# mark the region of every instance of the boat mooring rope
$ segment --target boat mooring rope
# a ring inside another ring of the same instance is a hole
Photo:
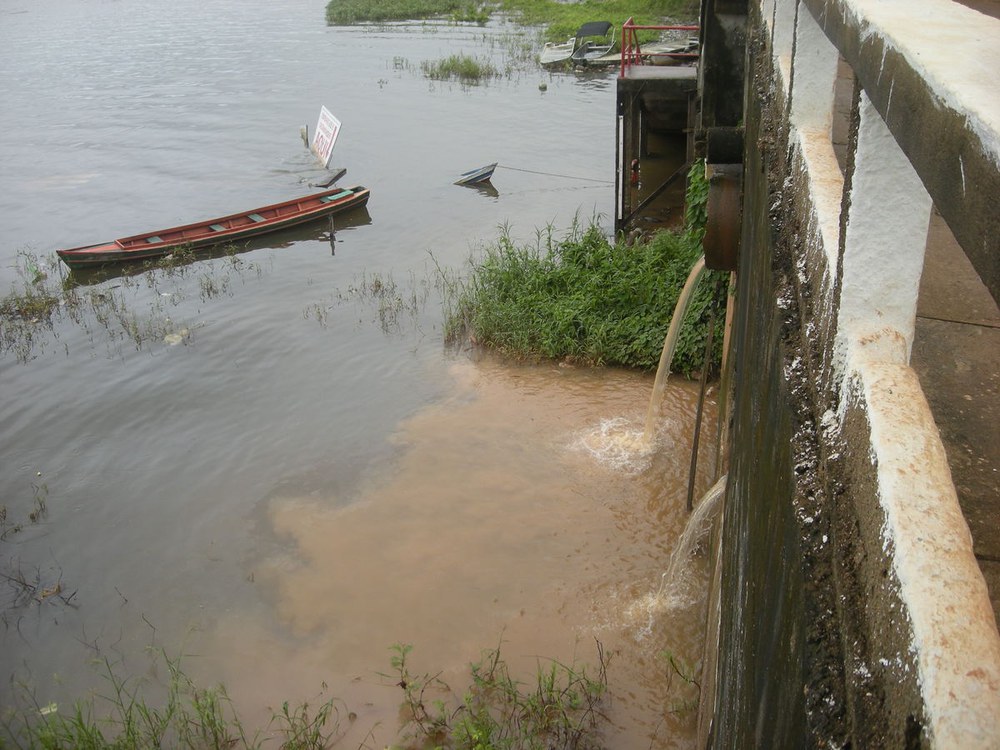
[[[596,182],[604,184],[614,184],[613,181],[599,179],[559,174],[555,173],[538,171],[501,165],[497,165],[497,169],[506,169],[512,171],[516,171],[547,176],[585,181]]]

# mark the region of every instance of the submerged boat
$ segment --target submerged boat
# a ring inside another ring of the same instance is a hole
[[[369,190],[361,185],[349,188],[336,188],[239,213],[191,224],[164,229],[102,243],[56,251],[58,256],[72,269],[93,267],[154,259],[168,255],[175,250],[205,248],[257,236],[364,206],[369,199]]]
[[[594,62],[610,54],[617,45],[613,24],[606,21],[585,23],[578,31],[576,37],[578,44],[570,56],[574,63],[583,65]]]
[[[545,44],[539,58],[539,61],[542,66],[557,64],[566,61],[571,57],[576,45],[577,37],[570,37],[566,42],[549,42]]]
[[[492,163],[463,173],[455,183],[459,185],[473,185],[483,183],[490,180],[498,163]]]

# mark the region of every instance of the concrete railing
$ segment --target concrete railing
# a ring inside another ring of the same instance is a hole
[[[891,592],[883,597],[876,585],[865,602],[869,636],[878,639],[877,622],[891,622],[908,644],[895,664],[885,664],[887,682],[916,685],[921,703],[917,732],[940,748],[1000,748],[1000,641],[986,586],[973,553],[971,537],[960,508],[941,439],[910,361],[918,294],[931,211],[937,208],[995,299],[1000,297],[1000,138],[1000,22],[947,0],[763,0],[753,12],[764,26],[774,74],[775,95],[784,108],[787,157],[786,191],[796,195],[802,247],[797,269],[801,285],[810,289],[820,366],[811,376],[832,405],[821,421],[825,439],[842,442],[853,455],[844,462],[848,482],[872,485],[871,500],[852,498],[870,571],[881,571]],[[836,83],[846,61],[855,82],[846,158],[838,161],[832,136]]]

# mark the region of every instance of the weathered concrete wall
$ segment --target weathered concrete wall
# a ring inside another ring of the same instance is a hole
[[[909,14],[954,28],[976,22],[983,39],[1000,41],[1000,22],[966,16],[942,17],[952,4],[935,0],[872,3],[868,0],[769,0],[751,4],[747,33],[743,223],[732,349],[734,383],[729,476],[722,526],[718,597],[718,653],[705,661],[715,669],[703,682],[702,742],[717,748],[887,747],[1000,748],[1000,638],[936,428],[909,359],[931,200],[955,220],[980,222],[959,232],[988,285],[995,260],[985,239],[996,214],[976,219],[977,197],[957,201],[942,184],[939,156],[924,158],[923,105],[929,122],[941,122],[940,102],[950,102],[948,174],[959,174],[972,159],[988,187],[1000,172],[1000,121],[977,105],[963,114],[967,81],[952,90],[927,50],[891,26]],[[846,167],[842,172],[830,138],[834,84],[841,59],[858,66]],[[891,81],[871,75],[872,50],[881,50]],[[891,101],[908,103],[910,116],[882,116]]]

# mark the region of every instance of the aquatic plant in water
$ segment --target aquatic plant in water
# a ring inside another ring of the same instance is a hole
[[[165,685],[154,679],[129,676],[123,663],[104,658],[96,660],[105,689],[68,707],[47,701],[23,685],[14,704],[0,711],[0,747],[72,747],[137,749],[152,747],[201,748],[249,748],[278,747],[290,750],[316,750],[337,746],[358,717],[340,699],[319,697],[318,705],[283,703],[265,727],[252,729],[245,724],[224,685],[201,687],[181,668],[181,660],[155,650],[154,663],[167,669],[146,669],[146,674],[166,673]],[[586,666],[549,661],[538,667],[534,683],[525,685],[514,679],[498,648],[484,651],[482,660],[470,666],[471,683],[460,699],[437,676],[412,674],[408,660],[412,646],[396,644],[393,649],[391,678],[403,691],[401,728],[403,747],[418,749],[430,746],[452,750],[573,748],[584,750],[600,747],[599,736],[605,720],[601,710],[606,695],[608,659],[598,642],[598,667],[592,676]],[[166,695],[156,703],[146,697],[150,692]],[[370,730],[361,747],[373,736]]]
[[[168,307],[178,306],[188,296],[183,284],[188,276],[196,276],[201,300],[232,294],[232,279],[238,278],[244,281],[252,275],[259,278],[263,272],[261,264],[240,258],[237,247],[228,247],[222,257],[195,263],[195,253],[181,249],[163,258],[117,270],[118,276],[106,276],[99,272],[80,278],[68,273],[55,256],[45,258],[23,251],[18,254],[17,279],[0,302],[0,354],[13,353],[18,361],[24,363],[34,358],[51,340],[58,338],[57,323],[68,320],[92,336],[99,327],[104,329],[110,342],[118,344],[129,341],[138,351],[154,342],[172,342],[175,335],[187,339],[193,327],[176,322],[168,314]],[[143,286],[151,293],[146,304],[136,304]]]
[[[513,677],[499,647],[483,651],[481,660],[470,665],[471,683],[460,700],[439,677],[429,674],[418,675],[410,671],[409,657],[413,647],[409,644],[395,644],[390,662],[394,673],[389,675],[403,691],[402,714],[407,748],[435,747],[444,750],[491,750],[495,748],[534,750],[557,748],[588,750],[602,747],[600,733],[605,721],[602,709],[606,696],[608,659],[601,644],[597,642],[598,665],[595,674],[589,674],[586,666],[577,664],[567,665],[550,660],[538,665],[533,683],[521,683]]]
[[[251,731],[245,726],[224,686],[204,687],[198,685],[182,670],[180,658],[169,658],[160,651],[158,661],[164,662],[168,678],[165,685],[152,684],[149,680],[122,674],[122,665],[105,657],[98,661],[105,687],[95,695],[68,707],[43,700],[29,687],[22,686],[15,705],[4,708],[0,714],[0,747],[89,748],[96,750],[115,748],[126,750],[157,747],[194,748],[220,748],[239,747],[252,749],[276,746],[289,749],[316,750],[333,746],[343,734],[342,725],[356,718],[340,701],[330,698],[313,707],[307,701],[292,707],[284,702],[280,711],[274,711],[268,726]],[[154,703],[144,697],[150,687],[166,693],[165,701]]]
[[[421,69],[427,77],[436,80],[456,79],[464,83],[477,83],[484,79],[500,77],[501,73],[490,61],[476,58],[461,54],[456,54],[439,61],[425,61],[421,63]]]

